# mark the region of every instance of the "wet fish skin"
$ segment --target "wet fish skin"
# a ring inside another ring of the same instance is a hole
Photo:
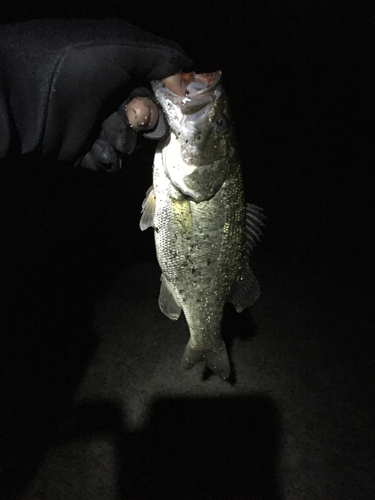
[[[183,366],[189,368],[199,361],[204,360],[211,369],[226,378],[230,375],[229,363],[225,346],[221,336],[221,324],[223,309],[232,289],[233,285],[241,270],[244,241],[243,223],[245,207],[241,186],[240,170],[236,164],[231,165],[231,173],[219,191],[209,200],[198,203],[181,196],[179,192],[175,191],[159,162],[155,162],[154,179],[154,189],[156,200],[156,206],[154,223],[155,231],[155,240],[159,264],[163,273],[163,280],[167,282],[168,288],[176,302],[183,309],[189,328],[191,337],[183,357]],[[163,293],[161,293],[160,305],[163,311]]]
[[[163,88],[161,82],[153,82],[154,92],[164,110],[172,132],[169,136],[159,143],[154,159],[153,188],[149,191],[143,206],[141,228],[154,227],[156,253],[162,273],[159,307],[170,318],[176,320],[183,309],[190,333],[190,338],[181,361],[184,368],[190,368],[202,360],[212,371],[225,379],[230,376],[230,365],[226,347],[221,335],[221,326],[224,304],[229,301],[234,302],[237,310],[242,310],[259,297],[259,285],[248,267],[245,248],[246,228],[246,210],[240,162],[236,150],[228,100],[220,84],[220,74],[213,78],[214,85],[203,86],[203,91],[196,100],[194,93],[184,102]],[[258,234],[261,223],[260,211],[254,210],[256,220],[253,229]],[[253,280],[249,285],[245,269],[249,271]],[[242,288],[242,293],[238,294],[236,288]]]

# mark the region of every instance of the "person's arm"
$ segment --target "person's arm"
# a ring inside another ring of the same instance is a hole
[[[134,89],[152,79],[163,79],[190,66],[191,61],[176,43],[150,34],[132,26],[124,21],[115,19],[88,20],[41,19],[27,22],[0,26],[0,157],[4,157],[13,149],[25,153],[37,151],[63,161],[77,164],[89,153],[102,147],[104,141],[112,147],[116,155],[130,152],[134,148],[137,129],[146,134],[156,130],[161,116],[158,111],[157,123],[153,126],[154,115],[149,123],[141,124],[133,112],[136,96],[145,97],[155,104],[152,94],[145,96],[143,90],[138,89],[135,94],[128,95]],[[155,137],[163,131],[158,130]]]

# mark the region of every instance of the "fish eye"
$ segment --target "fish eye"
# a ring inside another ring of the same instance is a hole
[[[226,131],[227,127],[227,123],[226,119],[222,115],[218,115],[215,120],[215,129],[220,132],[222,132]]]

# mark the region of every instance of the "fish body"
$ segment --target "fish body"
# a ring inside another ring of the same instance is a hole
[[[181,97],[174,94],[159,82],[152,82],[153,89],[170,125],[171,133],[159,143],[155,154],[153,176],[153,186],[149,191],[144,202],[141,229],[152,226],[154,230],[157,257],[162,272],[159,305],[163,313],[175,321],[183,309],[190,333],[190,338],[181,361],[184,368],[190,368],[202,360],[214,372],[226,379],[230,374],[230,365],[226,348],[221,335],[221,324],[225,302],[232,301],[239,312],[253,303],[259,296],[259,286],[248,265],[246,246],[251,249],[259,235],[262,215],[256,206],[247,206],[245,202],[240,162],[236,151],[228,101],[221,84],[221,73],[199,75],[190,74],[185,96]],[[246,218],[250,219],[250,224],[246,224]],[[252,233],[246,230],[248,225]]]

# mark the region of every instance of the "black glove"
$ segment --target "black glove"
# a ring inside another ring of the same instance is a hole
[[[137,131],[129,123],[126,112],[128,104],[136,97],[142,97],[154,102],[158,115],[158,120],[154,128],[143,133],[144,136],[151,139],[160,139],[168,132],[168,126],[162,111],[157,102],[155,97],[151,91],[145,88],[137,88],[131,93],[126,101],[120,105],[119,109],[108,117],[103,123],[100,135],[95,141],[90,151],[81,159],[76,162],[85,168],[96,170],[104,170],[108,173],[112,173],[116,172],[121,168],[123,155],[132,153],[137,143]]]
[[[141,87],[126,99],[128,91],[152,79],[162,79],[190,66],[191,62],[179,46],[173,42],[157,37],[132,26],[124,21],[115,19],[89,20],[40,19],[23,23],[0,26],[0,157],[6,156],[10,150],[18,148],[23,154],[38,150],[59,160],[79,164],[84,156],[83,166],[94,169],[102,166],[112,171],[119,166],[118,153],[130,153],[135,147],[136,133],[129,125],[126,115],[126,105],[130,98],[139,95],[154,99],[152,93]],[[162,118],[153,131],[147,131],[145,135],[155,138],[161,137],[167,130]]]

